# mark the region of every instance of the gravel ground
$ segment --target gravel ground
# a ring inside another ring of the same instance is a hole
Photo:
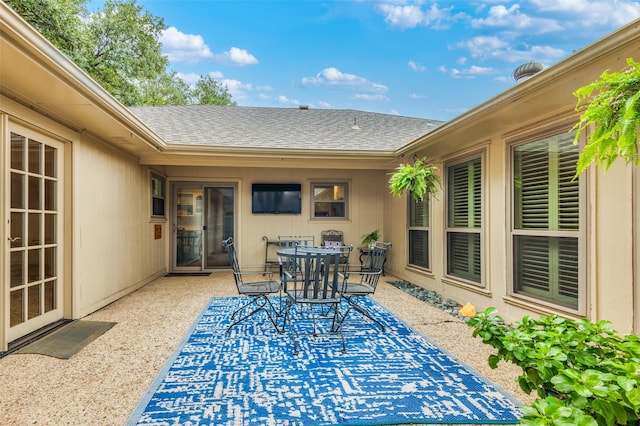
[[[118,322],[115,326],[68,360],[33,354],[11,354],[0,359],[0,425],[122,425],[126,420],[210,297],[237,295],[231,273],[219,272],[207,277],[164,277],[84,318],[88,320]],[[456,318],[427,304],[381,280],[374,299],[443,348],[521,401],[530,401],[530,397],[521,392],[515,381],[519,369],[509,364],[502,364],[494,371],[487,366],[487,358],[492,352],[490,347],[471,337],[471,328]],[[391,275],[383,280],[395,280]]]

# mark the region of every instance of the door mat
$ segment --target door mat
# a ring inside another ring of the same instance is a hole
[[[205,277],[210,275],[212,273],[208,272],[194,272],[190,273],[169,273],[164,276],[167,277],[183,277],[194,276]]]
[[[103,334],[116,324],[115,322],[107,322],[78,320],[68,324],[14,352],[17,354],[38,354],[45,355],[62,359],[68,359],[101,335]]]

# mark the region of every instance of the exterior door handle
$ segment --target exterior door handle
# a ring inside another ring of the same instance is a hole
[[[21,239],[21,237],[8,237],[9,242],[11,242],[12,243],[17,241]]]

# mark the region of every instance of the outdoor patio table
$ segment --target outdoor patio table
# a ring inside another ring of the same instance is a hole
[[[278,249],[276,252],[277,255],[285,257],[305,257],[307,253],[315,254],[319,254],[340,253],[340,248],[314,247],[301,247],[295,248],[289,247]]]

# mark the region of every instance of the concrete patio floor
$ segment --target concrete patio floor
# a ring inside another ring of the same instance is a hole
[[[210,298],[237,295],[231,272],[215,272],[207,277],[162,277],[131,294],[84,318],[88,320],[118,322],[115,326],[68,360],[63,360],[41,355],[13,353],[0,359],[0,425],[122,425],[126,420],[159,371]],[[386,282],[397,279],[391,275],[382,279],[374,296],[376,300],[418,331],[521,401],[530,401],[530,397],[521,392],[514,379],[520,372],[515,366],[504,364],[494,371],[488,367],[487,358],[492,352],[490,347],[471,337],[471,328],[458,319],[423,302]]]

